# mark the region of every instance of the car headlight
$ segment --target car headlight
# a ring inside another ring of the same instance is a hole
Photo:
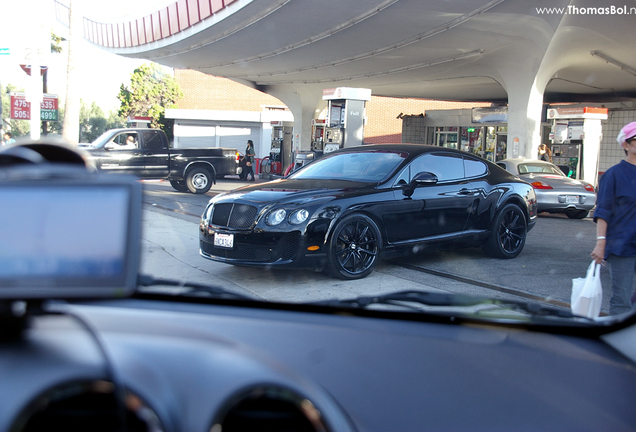
[[[280,223],[284,221],[287,213],[284,209],[281,209],[274,211],[269,214],[266,220],[266,223],[271,226],[275,226],[280,224]]]
[[[290,219],[290,223],[294,225],[300,224],[304,222],[309,216],[309,212],[304,209],[303,209],[295,211],[291,216]]]

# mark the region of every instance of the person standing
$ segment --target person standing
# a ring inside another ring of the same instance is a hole
[[[599,264],[605,261],[609,263],[612,285],[609,314],[616,315],[632,310],[632,298],[634,290],[633,282],[636,265],[636,122],[632,122],[622,128],[617,138],[618,143],[623,147],[626,157],[620,163],[609,168],[601,177],[594,214],[594,220],[597,225],[597,237],[596,244],[591,253],[592,259]]]
[[[548,145],[541,143],[538,148],[539,154],[539,160],[551,162],[553,162],[552,157],[551,150],[546,146]]]
[[[6,132],[4,135],[3,145],[9,145],[15,143],[15,140],[10,132]]]
[[[248,140],[246,149],[245,154],[246,166],[245,179],[248,180],[247,176],[251,174],[251,181],[255,181],[255,176],[253,168],[255,154],[253,142],[252,140]]]

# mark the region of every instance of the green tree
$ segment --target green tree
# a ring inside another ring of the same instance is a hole
[[[51,30],[51,53],[60,53],[62,52],[62,48],[61,43],[66,40],[65,38],[55,35]]]
[[[111,110],[107,118],[106,129],[107,130],[126,127],[126,119],[122,117],[119,116],[118,111],[114,110]]]
[[[163,70],[158,64],[151,63],[142,65],[131,74],[130,87],[121,85],[118,97],[121,103],[119,111],[120,117],[129,117],[140,116],[152,118],[151,127],[163,129],[172,140],[172,129],[164,117],[166,108],[174,108],[176,103],[184,95],[174,77]]]
[[[94,101],[89,107],[84,101],[80,99],[80,137],[79,142],[91,142],[105,131],[106,125],[106,119],[103,111]]]
[[[92,142],[103,133],[108,130],[125,126],[125,120],[119,117],[115,111],[111,111],[108,117],[106,117],[102,109],[94,102],[89,106],[82,100],[80,102],[80,142]]]

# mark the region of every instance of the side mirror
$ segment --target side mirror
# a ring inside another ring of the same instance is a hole
[[[412,185],[415,184],[416,186],[429,185],[435,185],[438,181],[438,177],[434,174],[430,172],[419,172],[413,179],[411,183]]]
[[[409,197],[414,193],[415,188],[427,185],[435,185],[438,181],[438,177],[434,174],[430,172],[420,172],[414,176],[410,184],[404,186],[403,191],[403,195]]]
[[[103,148],[106,150],[113,150],[115,148],[115,144],[111,142],[105,144]]]

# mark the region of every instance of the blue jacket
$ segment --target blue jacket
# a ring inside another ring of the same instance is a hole
[[[608,223],[605,258],[611,254],[623,257],[631,257],[636,256],[636,166],[624,160],[606,171],[601,178],[597,197],[596,208],[594,212],[594,222],[599,218],[603,219]]]

